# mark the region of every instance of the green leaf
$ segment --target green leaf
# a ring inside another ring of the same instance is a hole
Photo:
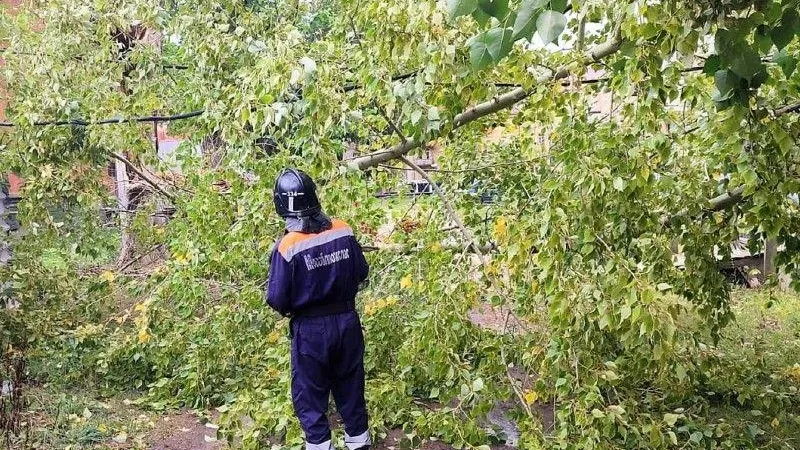
[[[517,14],[517,16],[513,26],[513,32],[512,39],[516,41],[517,39],[524,38],[531,40],[536,29],[536,19],[540,11],[548,1],[546,0],[524,0]]]
[[[625,182],[621,177],[615,177],[613,181],[613,187],[618,191],[623,191],[625,188],[626,183]]]
[[[786,78],[790,78],[797,66],[798,62],[797,58],[793,56],[788,54],[785,49],[776,54],[774,59],[775,63],[781,68]]]
[[[478,5],[485,13],[502,21],[508,13],[508,0],[478,0]]]
[[[619,416],[622,416],[626,414],[626,411],[623,406],[619,405],[608,405],[607,410]]]
[[[713,100],[718,101],[723,101],[732,97],[739,86],[740,80],[738,76],[729,70],[718,70],[715,74],[715,86],[718,92],[718,96]]]
[[[258,53],[266,50],[267,48],[266,44],[263,41],[259,40],[252,40],[248,46],[248,51],[251,53]]]
[[[657,289],[660,291],[665,291],[671,289],[672,287],[670,284],[662,282],[657,285]]]
[[[771,48],[773,44],[771,39],[769,35],[769,28],[764,25],[760,25],[755,29],[754,39],[761,53],[767,53]]]
[[[679,381],[683,382],[687,377],[687,373],[683,365],[678,364],[676,368],[676,377],[677,375]]]
[[[508,28],[493,28],[472,38],[469,43],[470,49],[470,60],[474,69],[479,70],[489,66],[490,64],[498,62],[510,52],[512,45],[511,36],[513,31]]]
[[[472,13],[478,7],[477,0],[448,0],[447,4],[447,8],[449,17],[454,18],[464,15],[468,15]]]
[[[679,414],[666,413],[663,417],[664,422],[670,427],[676,426],[675,425],[680,416]]]
[[[472,16],[481,27],[485,26],[489,21],[492,17],[487,14],[480,8],[476,7],[474,11],[472,12]]]
[[[512,28],[513,30],[513,26],[516,21],[517,16],[516,12],[512,11],[509,11],[505,18],[501,21],[501,26],[504,28]]]
[[[555,41],[564,30],[567,22],[566,17],[560,12],[550,10],[544,12],[537,18],[536,25],[539,35],[545,44]]]
[[[730,67],[732,71],[742,78],[749,80],[757,73],[763,69],[763,64],[757,52],[748,47],[742,47],[730,60]]]
[[[736,53],[736,51],[741,45],[741,41],[735,37],[737,36],[729,30],[725,29],[719,29],[716,34],[714,44],[716,53],[725,56],[730,56]]]
[[[670,437],[670,442],[674,445],[678,445],[677,435],[672,431],[668,431],[669,439]]]
[[[620,311],[621,316],[621,320],[623,321],[627,319],[631,316],[631,307],[627,305],[623,305]]]
[[[781,151],[781,154],[785,156],[792,150],[794,145],[794,141],[790,135],[784,131],[781,126],[771,126],[770,129],[774,141],[778,146]]]
[[[789,27],[794,34],[800,33],[800,15],[795,6],[795,8],[790,7],[785,10],[781,20],[781,24]]]
[[[699,431],[696,431],[690,434],[690,441],[695,443],[699,443],[701,442],[703,437],[703,433]]]
[[[783,23],[773,28],[770,33],[770,36],[773,42],[779,50],[785,48],[793,39],[796,31],[789,25]]]
[[[438,121],[440,120],[440,116],[439,109],[435,106],[431,106],[428,111],[428,121]]]
[[[568,0],[550,0],[549,3],[549,7],[552,11],[553,10],[564,13],[566,9],[568,4]]]
[[[719,55],[714,54],[709,57],[704,63],[703,72],[707,75],[714,75],[720,68],[721,63]]]
[[[473,381],[472,389],[476,392],[481,391],[484,387],[484,382],[481,378],[477,378]]]
[[[758,71],[752,78],[749,83],[749,86],[754,89],[756,89],[762,85],[768,78],[766,67],[762,66],[762,70]]]

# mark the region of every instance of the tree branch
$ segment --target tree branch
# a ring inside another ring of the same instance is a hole
[[[484,266],[486,265],[486,260],[481,248],[467,227],[464,225],[452,204],[441,189],[425,171],[417,165],[401,154],[398,158],[420,175],[431,185],[444,204],[450,216],[454,220],[461,231],[465,239],[478,254]]]
[[[704,212],[717,212],[728,208],[734,205],[743,199],[744,186],[740,186],[730,191],[712,198],[708,200],[706,205],[703,209]],[[667,226],[671,224],[678,219],[687,216],[688,210],[684,210],[672,215],[667,215],[661,218],[662,225]]]
[[[444,204],[450,216],[454,220],[461,231],[465,239],[473,248],[478,254],[483,265],[487,264],[483,253],[468,228],[464,225],[452,204],[440,188],[429,175],[420,167],[402,155],[398,157],[401,160],[426,180],[433,188]],[[408,142],[407,138],[386,113],[383,108],[379,106],[378,109],[393,131],[400,138],[402,142]]]
[[[728,192],[709,199],[708,204],[703,210],[707,212],[715,212],[730,208],[744,199],[744,186],[739,186]],[[774,110],[775,118],[800,111],[800,102],[787,105]],[[667,225],[679,218],[686,215],[687,211],[685,210],[670,216],[662,217],[661,221],[662,225]],[[686,133],[692,133],[701,127],[698,126],[686,131]]]
[[[740,186],[732,190],[708,200],[708,204],[707,211],[712,212],[720,211],[730,207],[742,200],[744,190],[744,186]]]
[[[145,257],[160,249],[164,247],[165,244],[161,243],[163,244],[158,244],[153,247],[149,250],[134,258],[129,261],[124,265],[117,270],[121,273],[125,271],[125,270],[139,261]]]
[[[492,99],[474,106],[455,116],[452,127],[449,132],[481,118],[508,108],[528,97],[533,92],[520,87],[507,93],[497,96]],[[348,165],[356,170],[363,170],[373,167],[404,155],[416,148],[422,146],[424,142],[417,140],[406,140],[387,149],[352,159]],[[610,40],[595,47],[586,53],[581,62],[584,65],[599,61],[619,50],[622,42],[621,32],[618,24],[614,30]],[[554,73],[541,76],[534,83],[539,85],[567,78],[570,68],[566,65],[556,69]],[[444,133],[440,132],[430,136],[428,140],[433,140],[439,137]]]
[[[151,178],[138,168],[130,161],[122,155],[116,152],[111,151],[109,154],[112,157],[124,163],[145,182],[170,200],[174,202],[176,197],[162,188],[156,181]]]
[[[787,105],[776,110],[775,111],[775,115],[778,116],[800,111],[800,102],[797,103],[789,105]]]

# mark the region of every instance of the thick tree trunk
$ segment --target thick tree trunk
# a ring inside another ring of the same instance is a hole
[[[124,154],[110,153],[114,157],[117,198],[121,239],[120,247],[116,263],[118,268],[123,268],[133,255],[135,247],[135,237],[130,228],[132,220],[132,211],[136,206],[131,198],[132,191],[131,178],[128,173],[128,164],[132,165],[130,169],[143,180],[148,181],[148,178],[127,160]],[[112,35],[119,45],[120,58],[126,59],[131,50],[137,45],[142,44],[154,47],[161,51],[163,36],[160,32],[145,28],[140,25],[134,25],[129,28],[116,30]],[[128,63],[120,84],[120,91],[126,95],[131,95],[127,83],[129,74],[136,66],[132,63]],[[155,189],[166,193],[151,181]]]
[[[130,203],[130,181],[125,163],[119,160],[114,159],[117,203],[119,214],[119,221],[121,240],[120,247],[117,259],[117,266],[122,267],[131,256],[134,246],[134,239],[130,229],[131,215],[129,211]]]
[[[764,261],[763,268],[763,275],[765,279],[775,274],[776,272],[775,262],[775,258],[777,254],[777,241],[773,238],[768,238],[765,243]]]

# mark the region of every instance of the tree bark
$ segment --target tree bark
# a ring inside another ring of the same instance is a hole
[[[777,242],[775,238],[768,238],[765,243],[764,259],[763,266],[763,276],[765,280],[776,273],[775,258],[777,254]]]
[[[122,267],[130,257],[132,253],[134,245],[134,240],[130,230],[131,216],[129,211],[130,201],[130,191],[129,187],[130,181],[127,170],[127,164],[119,158],[114,158],[115,169],[116,193],[119,218],[120,234],[121,236],[120,247],[116,263],[118,267]]]
[[[528,97],[533,91],[519,87],[507,93],[495,97],[489,100],[471,107],[455,116],[452,127],[448,133],[467,124],[486,116],[511,107]],[[387,149],[379,151],[350,160],[347,165],[358,170],[365,170],[404,155],[416,148],[422,146],[425,142],[418,140],[406,140]],[[606,42],[596,46],[586,53],[580,63],[584,65],[599,61],[608,56],[618,51],[622,43],[621,33],[618,25],[612,33],[612,37]],[[536,80],[535,85],[541,85],[566,78],[570,72],[569,67],[565,65],[557,69],[553,73],[541,76]],[[429,136],[429,140],[434,140],[446,133],[440,132]]]

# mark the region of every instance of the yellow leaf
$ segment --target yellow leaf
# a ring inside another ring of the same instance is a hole
[[[271,344],[277,343],[279,341],[280,337],[280,333],[278,330],[274,330],[268,335],[267,340],[267,342]]]
[[[777,428],[778,427],[780,423],[777,417],[771,421],[771,425],[773,428]]]
[[[524,399],[527,404],[533,404],[538,399],[538,395],[539,394],[534,391],[526,391],[524,394]]]
[[[114,281],[115,279],[115,275],[113,272],[106,270],[101,273],[100,278],[110,283]]]
[[[410,275],[406,275],[406,276],[402,278],[400,282],[400,287],[403,289],[407,289],[409,288],[414,284]]]
[[[496,220],[493,226],[493,233],[497,238],[504,237],[507,232],[507,222],[504,216],[499,216]]]
[[[139,330],[138,335],[138,341],[140,344],[144,344],[148,343],[152,339],[152,335],[150,335],[147,329],[145,328]]]
[[[800,382],[800,364],[795,363],[792,367],[788,368],[786,372],[787,372],[788,377],[796,381]]]
[[[53,166],[50,164],[46,164],[40,170],[41,177],[44,179],[48,179],[52,177],[53,173]]]

